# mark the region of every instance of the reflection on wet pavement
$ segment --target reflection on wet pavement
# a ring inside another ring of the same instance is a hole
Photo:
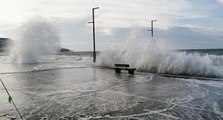
[[[55,120],[59,119],[63,120],[82,119],[93,120],[97,119],[104,120],[124,120],[129,119],[134,120],[149,119],[158,120],[163,119],[167,120],[184,119],[223,119],[222,113],[223,109],[223,86],[222,82],[216,81],[205,81],[176,79],[164,77],[147,73],[137,73],[134,75],[130,75],[123,73],[120,75],[115,74],[113,70],[90,67],[81,67],[83,68],[60,69],[35,72],[27,72],[11,74],[1,74],[0,76],[5,83],[13,97],[20,111],[26,120],[31,120],[50,119]],[[17,116],[16,112],[13,107],[7,101],[7,95],[2,87],[0,87],[0,115],[7,114],[11,116]]]

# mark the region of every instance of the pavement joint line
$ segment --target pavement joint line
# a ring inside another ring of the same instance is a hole
[[[147,111],[149,115],[153,114],[157,114],[163,116],[175,119],[179,119],[181,118],[171,115],[167,115],[169,114],[161,113],[163,112],[174,109],[177,105],[175,104],[171,107],[172,104],[170,104],[167,106],[168,107],[160,110],[156,110],[156,111],[144,109],[144,111]],[[103,100],[104,100],[108,102],[110,102],[114,104],[116,103],[109,100],[99,97],[96,97]],[[136,117],[139,115],[136,114],[131,117]],[[117,118],[118,117],[119,119],[119,116],[116,116],[111,118]]]
[[[94,68],[92,67],[84,66],[82,67],[78,66],[80,67],[76,66],[78,67],[71,67],[59,68],[45,69],[39,70],[35,70],[31,69],[33,70],[20,71],[10,72],[6,72],[0,73],[0,75],[11,74],[16,74],[29,73],[40,72],[47,71],[56,70],[69,69],[82,68]]]
[[[161,112],[165,112],[172,109],[173,108],[168,109],[170,108],[166,108],[159,110],[154,110],[156,111],[144,109],[144,111],[148,111],[146,112],[153,114],[157,114],[167,117],[175,119],[181,119],[179,117],[168,114],[166,114]]]
[[[138,114],[125,115],[115,116],[108,116],[100,117],[102,116],[98,117],[93,117],[87,118],[88,120],[94,118],[94,119],[105,118],[117,119],[118,118],[137,118],[138,120],[138,117],[148,115],[158,114],[158,115],[167,117],[175,119],[179,119],[179,118],[174,116],[165,114],[166,113],[162,113],[152,112],[151,111],[147,112]]]
[[[130,94],[122,93],[114,91],[108,90],[108,91],[123,95],[128,96],[136,97],[149,100],[153,101],[158,102],[169,104],[175,105],[176,108],[176,106],[188,108],[195,110],[199,110],[203,111],[210,112],[217,114],[220,114],[218,112],[207,110],[201,108],[197,108],[188,106],[182,105],[175,103],[171,103],[164,101],[156,99],[150,98],[147,97],[134,95]]]

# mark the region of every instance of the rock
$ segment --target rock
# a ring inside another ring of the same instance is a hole
[[[61,52],[70,52],[71,50],[65,48],[61,48],[60,51]]]

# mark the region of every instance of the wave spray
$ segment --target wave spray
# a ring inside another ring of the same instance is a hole
[[[118,48],[116,47],[110,47],[110,48],[103,51],[99,57],[99,60],[98,65],[101,66],[109,67],[113,67],[115,63],[123,63],[130,64],[131,67],[135,67],[139,71],[149,72],[156,73],[169,74],[188,75],[192,76],[215,77],[221,77],[223,76],[220,70],[216,67],[212,65],[212,63],[211,59],[207,56],[202,56],[198,54],[188,54],[184,52],[169,51],[161,48],[157,47],[156,42],[153,40],[145,40],[142,42],[137,41],[136,36],[137,38],[138,31],[134,29],[124,45]]]
[[[60,42],[59,43],[60,38],[57,31],[46,19],[40,17],[36,17],[30,20],[22,26],[20,32],[21,32],[17,40],[14,40],[10,51],[10,58],[12,62],[23,63],[36,63],[39,57],[40,57],[43,55],[51,54],[55,54],[58,52],[59,48]]]

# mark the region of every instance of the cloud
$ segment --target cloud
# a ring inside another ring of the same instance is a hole
[[[157,28],[154,31],[154,37],[158,42],[159,46],[171,49],[197,48],[220,48],[223,44],[223,39],[222,41],[223,36],[219,33],[210,33],[214,29],[202,27],[198,26],[188,25],[186,26],[175,26],[165,30]],[[57,27],[60,28],[62,38],[62,45],[67,48],[75,50],[81,50],[86,51],[92,50],[92,27],[87,24],[88,18],[87,16],[85,19],[79,19],[79,23],[73,20],[67,21],[69,20],[57,20],[56,25],[60,25]],[[144,42],[151,39],[150,34],[147,27],[136,26],[134,27],[126,27],[114,28],[110,31],[110,34],[105,33],[103,28],[96,28],[96,49],[101,50],[105,48],[110,45],[123,45],[129,37],[133,29],[138,29],[139,31],[136,39],[139,43]]]
[[[161,46],[165,46],[164,45],[171,49],[180,49],[191,48],[195,49],[213,48],[221,48],[222,45],[223,47],[223,35],[219,34],[218,35],[214,34],[207,34],[208,31],[209,33],[213,30],[212,29],[200,28],[199,31],[197,27],[193,28],[194,27],[174,27],[172,28],[165,31],[161,30],[158,30],[157,33],[157,37],[161,44],[164,44]]]
[[[223,4],[223,0],[219,0],[217,1]]]
[[[183,26],[174,26],[164,30],[165,29],[154,28],[154,37],[158,42],[159,46],[171,49],[194,48],[220,48],[223,44],[223,39],[222,41],[223,36],[219,29],[219,33],[212,33],[213,28],[207,28],[199,26],[187,25]],[[92,50],[92,26],[87,23],[89,20],[87,15],[86,17],[78,19],[56,18],[49,21],[58,28],[61,37],[61,41],[62,47],[68,48],[77,51],[88,51]],[[111,45],[123,45],[129,37],[133,29],[138,29],[139,31],[136,39],[139,43],[144,42],[151,39],[150,35],[151,33],[147,31],[149,29],[146,27],[137,26],[133,27],[121,27],[117,28],[109,29],[109,35],[104,28],[100,27],[96,28],[96,50],[101,50]],[[16,33],[15,31],[11,31],[11,33]]]
[[[180,18],[184,17],[199,16],[199,15],[191,13],[189,14],[182,11],[191,7],[191,3],[186,0],[171,0],[171,2],[167,2],[166,0],[140,0],[134,1],[124,0],[120,1],[120,0],[107,1],[103,0],[104,1],[88,0],[68,0],[64,1],[60,0],[37,0],[33,1],[27,0],[21,0],[17,1],[13,0],[9,0],[5,1],[1,0],[0,3],[1,4],[0,13],[3,18],[0,22],[5,23],[5,22],[18,24],[26,20],[26,19],[37,15],[48,18],[54,17],[69,18],[81,18],[87,16],[91,14],[91,8],[95,6],[99,6],[100,8],[96,13],[97,18],[99,23],[98,24],[99,27],[113,28],[122,27],[131,27],[132,24],[138,24],[139,26],[143,26],[148,25],[148,21],[152,19],[159,19],[160,21],[157,27],[162,28],[166,28],[169,24],[172,19]]]

